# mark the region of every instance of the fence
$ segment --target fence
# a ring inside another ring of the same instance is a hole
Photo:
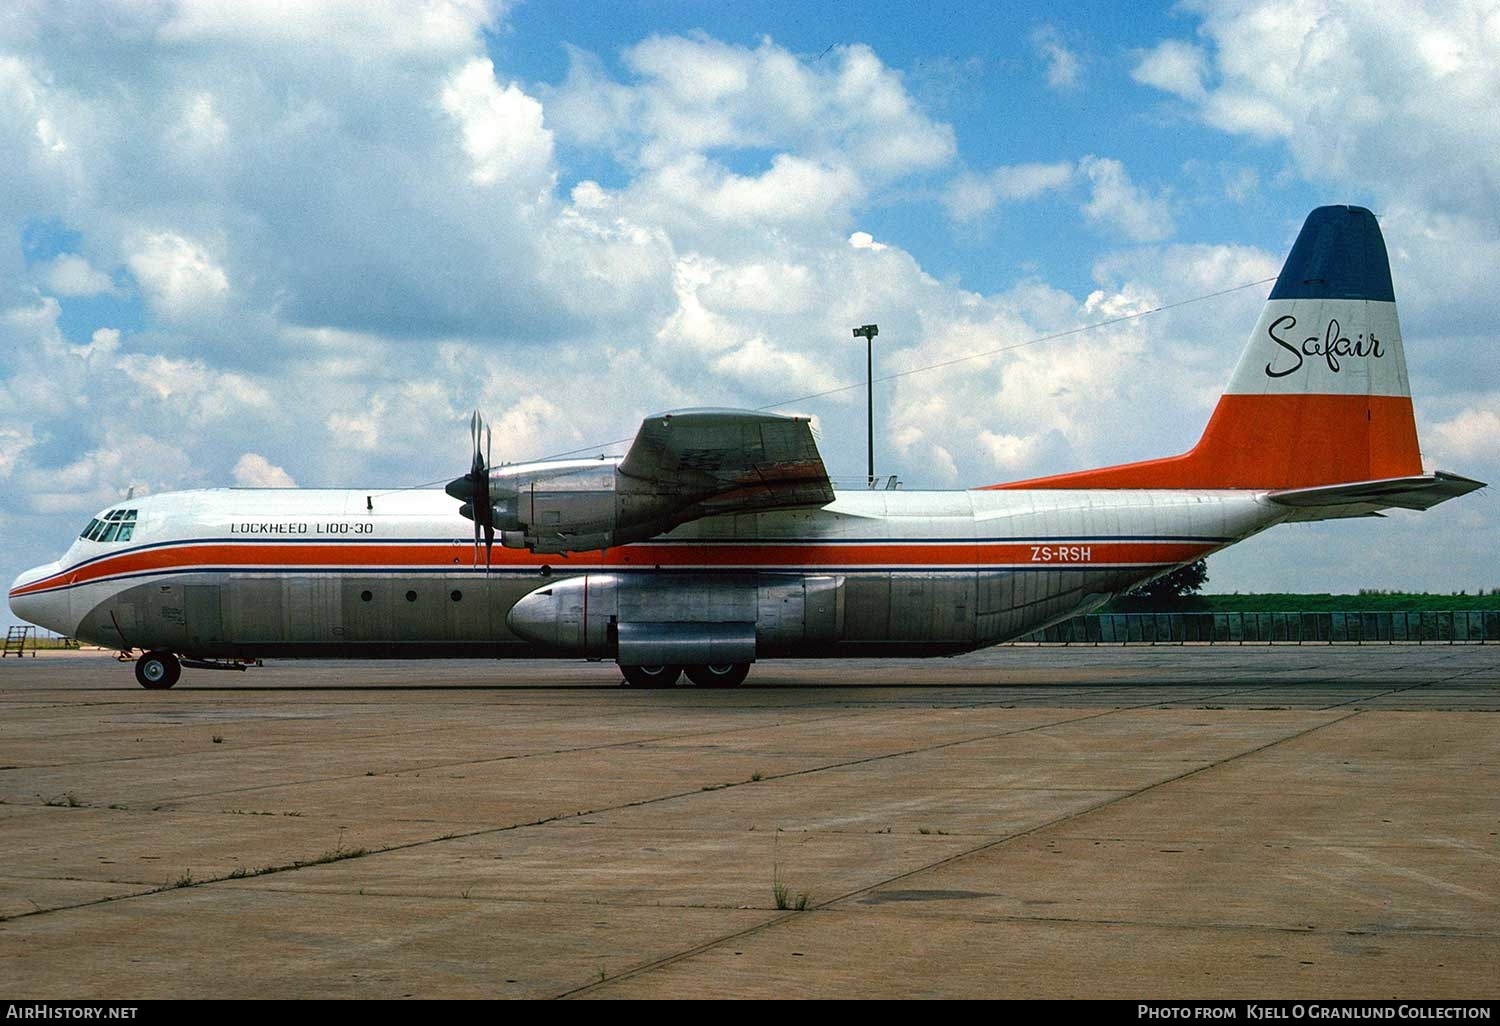
[[[1262,612],[1107,613],[1079,616],[1017,639],[1018,643],[1115,645],[1136,644],[1469,644],[1500,643],[1500,611]]]

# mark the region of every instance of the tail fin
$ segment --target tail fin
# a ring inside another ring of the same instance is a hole
[[[1361,207],[1324,206],[1310,213],[1291,251],[1232,378],[1196,447],[1180,456],[994,486],[998,488],[1102,488],[1293,489],[1421,475],[1422,469],[1388,258],[1374,214]]]

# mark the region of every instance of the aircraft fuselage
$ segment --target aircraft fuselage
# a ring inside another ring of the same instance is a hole
[[[104,647],[167,650],[198,658],[504,656],[613,657],[620,622],[754,624],[754,658],[959,652],[1005,641],[1099,604],[1136,583],[1240,540],[1284,518],[1288,511],[1249,491],[1065,490],[1009,491],[844,491],[826,508],[714,516],[692,522],[653,540],[589,552],[544,554],[495,546],[488,568],[472,542],[472,524],[438,491],[230,490],[166,493],[120,504],[138,512],[129,541],[77,540],[58,563],[25,574],[12,591],[11,606],[29,621]]]

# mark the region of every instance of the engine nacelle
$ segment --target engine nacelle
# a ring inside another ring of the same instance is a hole
[[[550,651],[586,656],[631,658],[627,648],[669,645],[680,651],[701,652],[702,658],[680,657],[683,662],[750,662],[756,650],[777,650],[812,642],[834,641],[843,636],[843,577],[793,574],[673,575],[604,573],[580,575],[545,584],[521,598],[507,614],[507,624],[519,637]]]
[[[490,471],[490,495],[501,545],[512,548],[523,548],[540,554],[595,550],[651,537],[675,525],[673,517],[683,512],[680,497],[657,495],[643,489],[640,483],[618,472],[619,459],[599,460],[595,459],[503,466]]]

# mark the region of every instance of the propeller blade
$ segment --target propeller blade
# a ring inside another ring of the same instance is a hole
[[[491,428],[476,409],[470,419],[472,450],[470,470],[464,476],[453,480],[445,488],[446,494],[462,503],[460,514],[474,521],[473,566],[479,566],[479,549],[482,537],[484,545],[486,574],[490,568],[495,532],[495,515],[490,496],[490,458],[492,443]]]
[[[490,425],[484,424],[485,440],[485,455],[484,466],[481,474],[482,480],[484,519],[485,557],[486,574],[488,574],[491,563],[494,538],[494,514],[489,492],[489,468],[491,464],[491,452],[492,438]]]

